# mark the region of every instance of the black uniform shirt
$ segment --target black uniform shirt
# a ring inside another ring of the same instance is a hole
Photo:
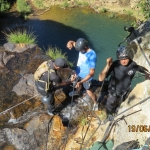
[[[136,64],[133,60],[130,60],[128,65],[126,66],[121,65],[119,60],[115,60],[117,61],[114,61],[109,70],[107,76],[111,75],[109,87],[110,89],[114,89],[114,90],[122,93],[128,89],[130,87],[131,83],[132,80],[137,70],[138,71],[142,73],[145,73],[145,68]]]

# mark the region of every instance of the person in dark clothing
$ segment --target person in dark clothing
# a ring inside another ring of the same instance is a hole
[[[131,90],[131,82],[134,76],[137,71],[146,75],[146,77],[150,78],[150,74],[148,70],[145,68],[141,66],[136,64],[132,59],[130,59],[128,51],[126,47],[124,46],[122,46],[118,48],[117,53],[117,59],[119,60],[113,61],[112,58],[108,58],[106,61],[107,64],[106,65],[102,72],[99,75],[99,81],[102,81],[109,76],[110,76],[108,88],[108,95],[106,103],[106,109],[108,114],[114,113],[116,110],[117,105],[118,103],[123,101],[125,97]]]
[[[60,77],[58,75],[56,71],[57,70],[61,68],[66,68],[68,67],[66,61],[62,58],[58,58],[54,61],[51,61],[51,60],[47,62],[49,64],[47,64],[50,68],[52,70],[42,73],[42,74],[38,80],[35,80],[35,84],[38,92],[42,95],[42,97],[41,99],[42,103],[46,104],[48,109],[48,113],[49,115],[53,115],[52,111],[53,112],[55,108],[54,105],[54,97],[53,99],[54,93],[55,91],[58,87],[68,85],[66,84],[71,84],[74,80],[75,79],[73,75],[72,76],[70,80],[71,81],[68,81],[62,82]],[[37,70],[41,67],[39,65],[39,68]],[[71,69],[70,70],[71,72]]]

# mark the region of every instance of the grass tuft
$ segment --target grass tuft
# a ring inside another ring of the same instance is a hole
[[[4,32],[6,39],[8,42],[16,44],[20,43],[29,44],[35,44],[36,42],[36,36],[31,32],[26,31],[28,30],[18,30],[14,31],[10,31],[10,33],[6,33]]]
[[[62,53],[62,50],[57,47],[49,47],[47,51],[46,52],[47,55],[51,57],[51,58],[55,60],[56,59],[60,57],[65,59],[67,63],[70,67],[73,67],[73,63],[69,61],[68,60],[68,56],[67,58],[66,53]]]

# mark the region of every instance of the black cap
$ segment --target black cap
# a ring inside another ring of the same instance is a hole
[[[58,67],[63,68],[67,68],[68,66],[65,59],[61,58],[57,58],[54,62],[54,64]]]

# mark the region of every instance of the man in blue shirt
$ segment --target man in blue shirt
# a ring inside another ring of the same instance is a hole
[[[88,45],[88,43],[85,39],[81,38],[78,38],[76,42],[71,40],[67,43],[67,47],[70,51],[73,47],[78,51],[79,51],[79,55],[77,64],[76,73],[76,75],[81,79],[77,82],[76,86],[77,90],[76,91],[71,93],[70,96],[78,94],[76,92],[80,90],[83,84],[84,89],[85,88],[87,93],[93,101],[94,102],[94,106],[93,109],[96,110],[98,109],[98,104],[96,99],[96,95],[93,93],[92,88],[92,77],[93,77],[95,72],[96,62],[97,59],[95,51],[91,49]]]

